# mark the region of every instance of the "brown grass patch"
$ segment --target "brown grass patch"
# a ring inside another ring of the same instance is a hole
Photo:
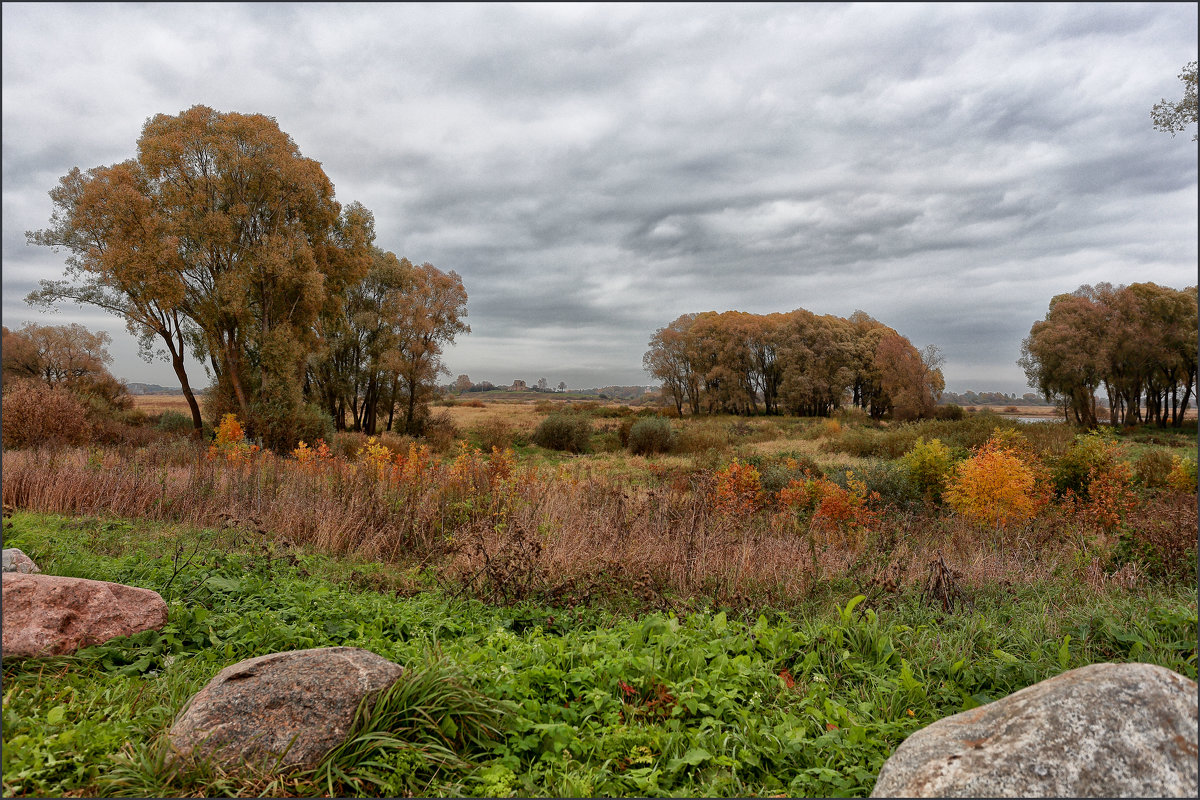
[[[191,412],[184,394],[176,395],[133,395],[134,408],[148,415],[157,415],[167,411],[174,411],[190,418]],[[204,410],[203,399],[198,397],[202,411]]]
[[[688,458],[599,456],[575,459],[551,469],[468,452],[442,464],[434,457],[407,478],[392,470],[380,478],[374,470],[337,461],[310,469],[265,453],[248,465],[213,461],[183,439],[138,448],[10,451],[3,454],[3,502],[27,510],[182,522],[199,527],[235,525],[290,544],[432,570],[452,591],[500,602],[534,599],[566,603],[589,602],[603,596],[633,597],[651,607],[682,609],[695,602],[742,606],[801,603],[831,579],[850,581],[865,595],[921,588],[927,580],[929,562],[941,553],[969,595],[977,587],[1041,581],[1067,570],[1085,580],[1095,579],[1095,559],[1080,559],[1096,542],[1065,514],[1052,514],[1017,529],[996,533],[932,509],[889,513],[867,534],[825,536],[773,506],[754,514],[728,518],[715,510],[712,474]],[[1195,512],[1155,513],[1164,527],[1155,541],[1194,541]]]

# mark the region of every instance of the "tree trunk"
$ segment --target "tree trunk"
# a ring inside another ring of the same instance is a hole
[[[193,428],[193,437],[198,439],[202,437],[203,425],[201,414],[198,403],[192,390],[187,376],[183,358],[172,351],[171,353],[172,367],[181,384],[181,388],[189,407],[192,416]]]
[[[243,420],[249,422],[250,418],[248,401],[241,381],[239,367],[239,357],[233,348],[232,341],[226,342],[222,337],[222,343],[228,376],[243,416]]]

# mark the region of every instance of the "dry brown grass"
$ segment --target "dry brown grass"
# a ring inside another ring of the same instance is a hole
[[[165,411],[175,411],[190,418],[191,411],[183,394],[176,395],[139,395],[133,396],[134,408],[149,415],[161,414]],[[203,400],[199,398],[202,414],[204,410]]]
[[[247,536],[264,536],[283,543],[429,569],[453,590],[501,603],[530,598],[566,603],[588,602],[600,596],[633,596],[654,607],[677,608],[696,601],[742,605],[799,603],[831,579],[850,581],[866,595],[924,585],[929,562],[941,553],[966,587],[1037,581],[1064,569],[1079,572],[1082,580],[1109,580],[1085,554],[1098,540],[1073,519],[1051,514],[1017,530],[995,533],[933,510],[887,513],[881,526],[868,535],[825,537],[773,509],[733,519],[714,511],[711,475],[686,458],[583,457],[554,468],[515,464],[511,469],[475,454],[445,465],[431,460],[420,480],[378,479],[368,470],[337,464],[307,471],[292,460],[261,454],[253,463],[238,465],[205,459],[204,450],[177,438],[140,448],[9,451],[3,454],[3,502],[28,510],[175,521],[199,527],[232,526]],[[1195,510],[1167,517],[1160,538],[1194,541]]]
[[[480,407],[459,405],[438,409],[438,413],[445,413],[459,430],[476,430],[499,423],[509,426],[514,431],[527,435],[531,434],[546,414],[537,410],[534,403],[510,402],[489,402]]]

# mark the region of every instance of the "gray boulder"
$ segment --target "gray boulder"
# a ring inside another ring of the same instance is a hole
[[[1196,682],[1157,665],[1103,663],[1078,668],[1030,686],[995,702],[942,719],[907,737],[883,766],[871,797],[1012,797],[1197,796],[1197,741],[1198,699]]]
[[[13,572],[25,574],[31,574],[40,573],[41,571],[34,561],[21,550],[17,548],[8,548],[2,550],[2,570],[4,573]]]
[[[48,656],[70,654],[81,648],[102,643],[116,637],[127,636],[149,629],[162,629],[168,618],[168,609],[161,596],[154,591],[115,583],[62,576],[5,572],[2,576],[3,627],[2,642],[2,658]]]
[[[226,767],[246,763],[271,766],[282,756],[281,765],[306,768],[315,766],[326,753],[345,740],[360,701],[387,688],[399,678],[404,668],[370,651],[351,647],[331,647],[275,653],[245,660],[222,670],[186,704],[167,735],[179,757],[211,759]]]

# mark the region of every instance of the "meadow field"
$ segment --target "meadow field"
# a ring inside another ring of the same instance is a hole
[[[574,796],[866,796],[888,754],[917,728],[1071,668],[1101,661],[1150,661],[1196,679],[1196,430],[1143,427],[1089,433],[1059,422],[1025,424],[985,411],[957,419],[885,424],[848,411],[826,418],[712,416],[672,418],[654,410],[534,394],[528,401],[436,404],[426,438],[342,433],[280,455],[260,450],[227,418],[211,442],[192,441],[163,396],[136,398],[145,423],[121,442],[5,450],[3,457],[4,546],[21,548],[48,572],[129,583],[159,591],[171,607],[168,628],[86,649],[72,657],[4,663],[5,796],[139,795]],[[360,646],[412,667],[413,701],[402,736],[361,719],[355,746],[338,749],[316,771],[273,774],[175,768],[166,757],[164,733],[184,701],[225,665],[268,652],[328,645]]]

